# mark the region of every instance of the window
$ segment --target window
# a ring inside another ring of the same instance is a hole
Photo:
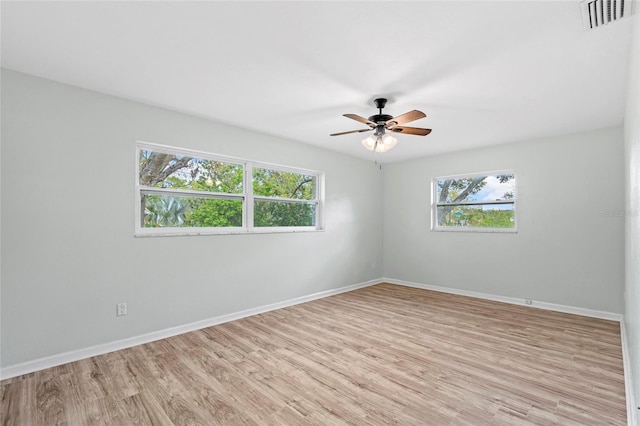
[[[254,227],[314,226],[317,206],[316,190],[317,186],[317,177],[311,174],[266,168],[260,168],[254,167],[252,172],[254,204]]]
[[[513,170],[435,178],[432,181],[432,229],[439,231],[469,231],[492,232],[516,232],[516,177]]]
[[[255,162],[211,154],[145,143],[138,143],[136,163],[137,169],[136,235],[177,235],[231,233],[308,231],[321,229],[320,222],[322,173]]]

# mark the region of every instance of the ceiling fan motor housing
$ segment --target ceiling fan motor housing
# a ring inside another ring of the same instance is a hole
[[[383,124],[392,119],[394,117],[393,116],[385,114],[379,114],[371,116],[368,119],[373,122],[379,124]]]

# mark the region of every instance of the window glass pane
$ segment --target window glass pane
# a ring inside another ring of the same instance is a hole
[[[292,199],[309,200],[315,199],[316,176],[287,172],[263,168],[253,168],[253,187],[254,195],[259,196],[288,198]]]
[[[276,201],[270,201],[256,200],[254,203],[254,227],[275,227],[298,226],[315,226],[316,208],[316,204],[299,203]]]
[[[513,204],[488,204],[483,205],[449,206],[441,206],[437,207],[437,214],[438,226],[451,227],[480,227],[503,228],[514,228],[515,224]]]
[[[437,197],[436,202],[439,204],[445,203],[479,201],[480,202],[510,200],[515,198],[515,176],[511,174],[499,175],[478,176],[466,178],[457,178],[446,180],[442,179],[438,179],[437,184]]]
[[[140,185],[152,187],[180,189],[239,194],[243,192],[243,165],[228,163],[200,158],[145,150],[140,150],[139,157],[139,181]]]
[[[243,205],[243,200],[233,200],[179,196],[158,195],[154,194],[150,195],[146,194],[141,197],[143,215],[142,220],[142,227],[146,228],[169,227],[242,227]]]

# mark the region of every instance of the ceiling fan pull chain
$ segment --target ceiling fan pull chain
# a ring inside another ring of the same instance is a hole
[[[373,148],[372,152],[374,159],[374,163],[377,167],[378,164],[377,157],[377,152],[376,150],[378,143],[377,139],[376,141]]]
[[[374,165],[378,167],[381,172],[382,170],[382,164],[377,161],[378,153],[375,147],[377,147],[377,141],[375,146],[373,150],[372,151],[374,159]]]

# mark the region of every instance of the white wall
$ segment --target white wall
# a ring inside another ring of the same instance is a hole
[[[640,18],[637,14],[633,17],[634,21],[631,49],[630,77],[624,127],[625,147],[625,177],[626,181],[625,200],[626,234],[626,246],[625,323],[630,352],[630,360],[636,405],[640,405],[640,255]]]
[[[624,218],[618,214],[610,215],[607,211],[621,212],[624,208],[623,185],[623,140],[621,127],[592,132],[498,146],[431,157],[384,166],[384,277],[424,284],[442,286],[496,295],[527,299],[617,313],[623,313],[624,253]],[[517,177],[518,211],[518,234],[430,232],[430,182],[432,177],[515,168]]]
[[[1,367],[122,339],[377,278],[382,275],[381,172],[371,163],[297,143],[8,71],[2,71],[2,236]],[[314,233],[145,238],[134,238],[134,147],[136,139],[326,172],[326,231]],[[122,317],[114,316],[117,302],[128,302],[129,315]]]

